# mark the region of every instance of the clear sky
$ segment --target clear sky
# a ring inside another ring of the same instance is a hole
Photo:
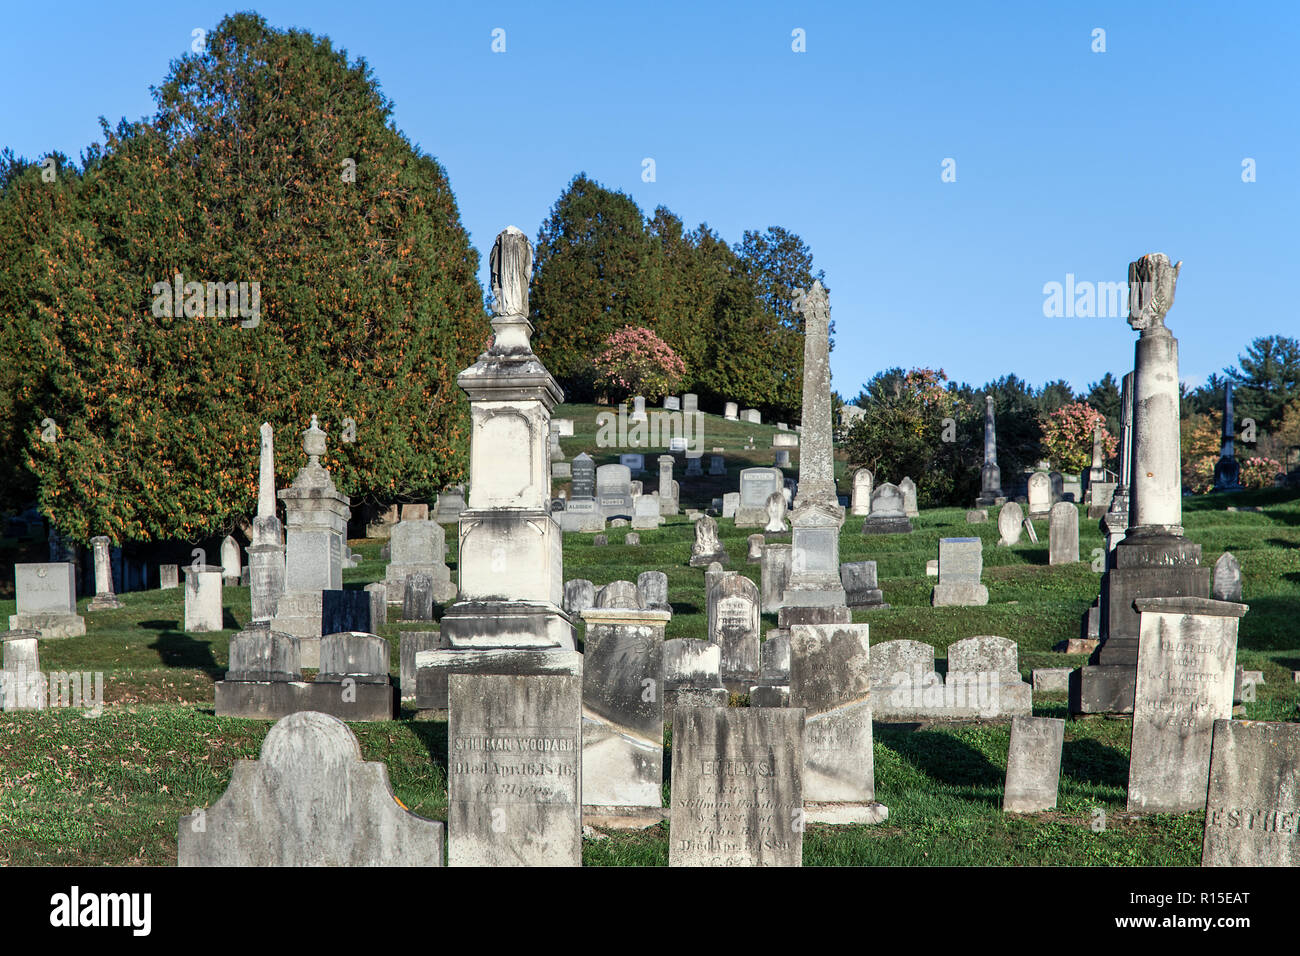
[[[827,276],[837,331],[833,386],[849,397],[882,367],[931,366],[976,385],[1012,371],[1035,384],[1062,377],[1076,387],[1131,367],[1135,337],[1122,316],[1044,317],[1045,283],[1124,281],[1129,260],[1159,250],[1185,262],[1168,324],[1181,341],[1181,374],[1192,385],[1229,364],[1256,335],[1300,333],[1295,303],[1300,220],[1300,2],[1249,3],[684,3],[575,3],[261,2],[253,7],[274,26],[307,28],[368,62],[394,107],[396,127],[445,165],[473,242],[484,254],[497,230],[514,223],[532,237],[565,184],[579,171],[632,195],[647,213],[664,203],[690,226],[706,221],[732,243],[747,229],[783,225],[804,237]],[[154,111],[149,90],[190,47],[193,29],[210,28],[241,5],[170,2],[114,4],[73,0],[56,5],[8,3],[0,46],[0,144],[30,158],[55,149],[75,157],[100,136],[97,117],[137,119]],[[496,28],[505,30],[505,53],[491,51]],[[642,181],[645,158],[655,162],[655,182]],[[1242,182],[1245,160],[1254,160],[1255,182]],[[943,182],[944,161],[951,159],[956,181]]]

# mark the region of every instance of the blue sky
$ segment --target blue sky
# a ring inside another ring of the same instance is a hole
[[[826,273],[837,332],[833,386],[850,398],[875,371],[892,366],[934,366],[975,385],[1012,371],[1036,384],[1062,377],[1076,387],[1131,367],[1135,336],[1122,317],[1044,317],[1045,283],[1124,281],[1129,260],[1159,250],[1185,262],[1169,324],[1181,342],[1181,376],[1194,385],[1226,365],[1257,335],[1300,333],[1294,302],[1300,216],[1300,3],[1063,3],[935,4],[795,3],[260,3],[253,7],[276,27],[305,27],[370,63],[407,138],[444,163],[473,242],[484,252],[498,229],[514,223],[532,237],[565,184],[579,171],[631,194],[647,213],[664,203],[692,226],[704,220],[733,243],[745,229],[780,224],[801,234]],[[99,136],[98,116],[138,118],[154,111],[149,89],[190,46],[192,33],[247,5],[163,2],[119,6],[67,1],[53,13],[37,3],[11,4],[0,44],[0,144],[30,158],[56,148],[74,157]],[[505,29],[506,52],[491,52],[493,29]],[[644,158],[655,159],[655,182],[641,180]],[[945,159],[955,160],[955,182],[941,181]],[[1246,159],[1254,159],[1256,182],[1241,181]],[[806,52],[792,51],[795,29],[804,30]],[[1105,52],[1092,52],[1097,28],[1105,31]]]

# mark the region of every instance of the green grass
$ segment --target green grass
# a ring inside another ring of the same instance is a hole
[[[125,608],[87,615],[86,637],[41,642],[42,668],[104,672],[106,708],[97,719],[66,710],[0,716],[0,864],[167,865],[175,862],[178,819],[195,808],[210,806],[227,787],[235,759],[255,759],[269,723],[214,717],[211,686],[225,671],[229,636],[249,618],[248,589],[227,587],[225,632],[190,636],[182,633],[183,590],[122,594]],[[890,821],[877,827],[809,827],[803,856],[807,865],[1190,865],[1199,862],[1201,814],[1131,818],[1124,812],[1130,724],[1125,720],[1093,718],[1067,722],[1058,810],[1019,817],[1000,812],[1010,723],[951,725],[876,725],[875,762],[878,798],[890,808]],[[860,519],[849,518],[841,534],[841,561],[876,559],[888,609],[855,613],[855,620],[871,623],[871,642],[905,638],[932,642],[942,663],[949,643],[978,634],[999,634],[1019,642],[1021,668],[1080,665],[1085,658],[1054,652],[1051,648],[1079,632],[1080,617],[1096,596],[1100,578],[1087,561],[1069,567],[1048,567],[1046,521],[1038,521],[1039,543],[999,548],[995,523],[966,525],[964,508],[924,510],[910,535],[863,537]],[[1300,638],[1293,621],[1300,604],[1300,498],[1280,491],[1184,499],[1185,525],[1209,566],[1227,549],[1241,561],[1245,599],[1252,609],[1241,621],[1239,664],[1264,671],[1267,682],[1241,713],[1250,719],[1297,720]],[[598,549],[587,534],[565,536],[565,576],[603,584],[653,569],[666,571],[674,614],[666,636],[706,638],[702,569],[687,567],[693,527],[684,515],[642,535],[639,547],[623,544],[628,528],[609,529],[609,545]],[[446,818],[446,724],[404,714],[397,721],[352,725],[366,759],[384,761],[398,800],[422,816]],[[928,603],[933,581],[923,573],[942,536],[981,536],[990,602],[985,607],[932,609]],[[740,468],[771,464],[771,426],[734,423],[708,416],[703,448],[724,447],[728,477],[689,483],[677,467],[684,507],[701,507],[737,486]],[[667,825],[583,843],[587,865],[667,865]],[[600,463],[616,461],[619,450],[595,448],[595,406],[565,406],[555,414],[575,419],[575,437],[561,439],[567,459],[586,449]],[[383,578],[380,540],[352,541],[363,561],[343,576],[348,588]],[[758,566],[744,564],[748,530],[718,520],[734,568],[759,582]],[[1035,698],[1038,716],[1066,716],[1063,694]],[[1081,520],[1081,555],[1103,545],[1095,521]],[[397,674],[400,625],[381,629],[392,643],[392,674]],[[649,454],[646,490],[657,487],[655,449]],[[1262,505],[1262,513],[1225,511],[1228,505]],[[448,535],[449,563],[456,565],[456,536]],[[18,544],[0,540],[0,554],[17,552]],[[757,446],[751,453],[739,448],[751,434]],[[0,615],[14,612],[11,600],[0,600]],[[1100,809],[1107,825],[1093,829]]]

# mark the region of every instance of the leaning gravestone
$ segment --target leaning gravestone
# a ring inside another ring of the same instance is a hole
[[[9,629],[14,630],[38,630],[42,639],[60,638],[84,635],[86,631],[85,618],[77,615],[76,600],[75,569],[73,563],[18,563],[14,565],[16,592],[16,613],[9,617]]]
[[[229,787],[212,807],[179,819],[178,866],[443,866],[443,823],[416,816],[400,806],[393,795],[384,763],[363,761],[356,737],[340,719],[307,710],[284,717],[273,726],[263,742],[259,761],[238,760]]]
[[[669,866],[802,866],[803,806],[802,782],[804,717],[802,709],[778,708],[679,708],[674,715]]]
[[[1247,609],[1245,605],[1200,598],[1138,598],[1134,603],[1141,616],[1130,759],[1127,808],[1131,812],[1184,812],[1204,808],[1214,721],[1231,717],[1239,618]]]
[[[1076,506],[1069,502],[1060,502],[1052,506],[1049,521],[1049,565],[1076,563],[1079,561],[1079,537],[1078,524],[1079,514]]]
[[[1055,809],[1058,793],[1065,720],[1057,718],[1014,716],[1012,720],[1003,805],[1004,812],[1035,812]]]
[[[805,711],[803,792],[808,822],[837,823],[877,823],[887,818],[887,809],[875,802],[868,624],[792,625],[790,629],[790,705]]]
[[[449,677],[450,716],[448,734],[448,857],[451,866],[581,866],[581,743],[582,677],[570,675],[494,675],[453,673]]]
[[[1203,835],[1202,866],[1300,866],[1300,724],[1219,719],[1214,722],[1212,751]]]
[[[1000,509],[998,518],[999,546],[1013,546],[1019,543],[1023,525],[1024,514],[1020,505],[1015,502],[1007,502]]]
[[[917,501],[917,491],[915,483],[910,477],[904,477],[898,486],[904,497],[904,512],[907,517],[917,517],[919,513]]]
[[[1213,569],[1212,597],[1217,600],[1239,602],[1242,597],[1242,582],[1241,569],[1236,557],[1229,552],[1225,552],[1216,562]]]

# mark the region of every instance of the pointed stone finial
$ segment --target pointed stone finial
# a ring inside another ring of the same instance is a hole
[[[1147,254],[1129,265],[1129,283],[1130,311],[1128,322],[1133,329],[1144,333],[1164,328],[1164,318],[1174,302],[1176,284],[1182,261],[1172,265],[1168,256],[1162,253]]]

